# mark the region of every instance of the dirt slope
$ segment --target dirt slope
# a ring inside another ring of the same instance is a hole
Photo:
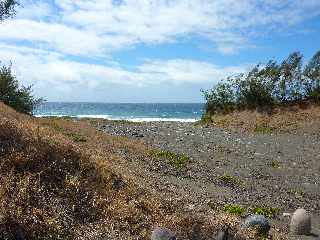
[[[139,159],[146,162],[157,161],[149,155],[149,148],[138,141],[129,140],[122,137],[113,137],[92,128],[88,122],[78,122],[71,120],[40,120],[19,114],[0,103],[0,234],[6,239],[149,239],[151,230],[156,226],[165,226],[175,231],[180,239],[210,239],[221,226],[227,223],[232,227],[237,239],[249,238],[251,234],[239,231],[239,219],[233,216],[217,213],[211,210],[193,212],[184,208],[188,204],[188,199],[172,197],[166,192],[153,192],[142,184],[143,180],[143,170],[139,171],[135,168],[130,169],[131,163]]]

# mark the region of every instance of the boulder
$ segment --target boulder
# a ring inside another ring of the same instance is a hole
[[[290,232],[296,235],[309,235],[311,232],[311,218],[310,216],[305,209],[298,209],[293,213],[290,224]]]
[[[253,214],[255,215],[251,215],[246,218],[244,224],[242,225],[246,228],[253,228],[258,230],[260,232],[258,233],[266,234],[268,233],[270,229],[270,225],[268,219],[265,217],[261,215],[259,215]]]

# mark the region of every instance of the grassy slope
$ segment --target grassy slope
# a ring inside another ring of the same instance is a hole
[[[6,239],[117,239],[149,239],[150,232],[154,226],[166,226],[177,232],[181,239],[190,239],[195,225],[199,225],[204,239],[208,239],[217,229],[222,224],[228,220],[234,226],[239,220],[234,217],[226,216],[215,217],[212,213],[201,215],[184,212],[179,202],[163,200],[160,196],[152,195],[135,184],[134,174],[130,174],[130,169],[125,168],[127,159],[123,159],[117,155],[117,151],[127,151],[129,156],[139,155],[149,161],[146,146],[120,137],[112,137],[91,128],[88,122],[74,122],[73,120],[45,119],[38,120],[18,113],[0,103],[0,234]],[[244,239],[240,233],[236,239]]]
[[[212,116],[212,125],[229,130],[241,132],[258,133],[312,133],[315,129],[319,129],[320,123],[320,107],[319,105],[306,102],[306,103],[280,107],[275,109],[270,113],[245,110],[246,111],[234,112],[229,114]]]

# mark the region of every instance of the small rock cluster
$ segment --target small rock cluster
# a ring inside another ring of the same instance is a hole
[[[297,209],[292,215],[290,225],[290,232],[295,235],[311,235],[311,218],[307,211],[303,209]],[[245,219],[242,227],[248,229],[253,229],[257,230],[260,234],[267,235],[271,227],[267,218],[261,215],[254,214],[249,216]],[[168,229],[162,228],[156,228],[152,233],[151,240],[175,240],[177,239],[174,233]],[[230,240],[235,238],[229,231],[228,227],[224,230],[220,230],[217,234],[213,239],[218,240]]]

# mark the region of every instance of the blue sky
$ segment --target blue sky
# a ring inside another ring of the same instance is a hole
[[[6,21],[0,25],[0,60],[4,63],[12,62],[14,71],[21,82],[26,85],[34,84],[35,95],[43,97],[50,101],[122,102],[198,102],[203,101],[200,90],[209,88],[222,78],[232,74],[247,71],[253,64],[266,62],[273,58],[281,60],[294,51],[301,51],[307,61],[316,51],[320,50],[320,0],[169,0],[20,0],[22,7],[17,8],[17,17]]]

